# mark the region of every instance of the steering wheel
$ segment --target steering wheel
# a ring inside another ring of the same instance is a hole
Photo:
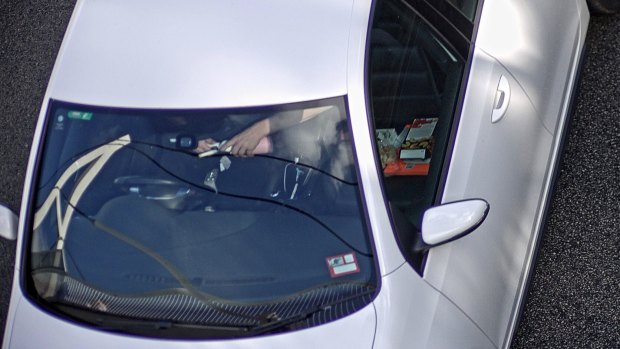
[[[165,201],[180,202],[185,198],[193,194],[194,190],[187,184],[173,180],[147,177],[139,175],[132,176],[125,176],[119,177],[114,180],[114,184],[119,185],[125,192],[138,195],[148,200]]]

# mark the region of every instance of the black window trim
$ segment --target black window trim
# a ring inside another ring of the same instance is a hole
[[[474,27],[473,19],[470,20],[464,13],[453,4],[447,0],[423,0],[443,15],[449,21],[464,35],[471,41],[472,36]]]
[[[484,0],[478,0],[472,31],[469,39],[443,16],[430,6],[426,0],[400,0],[417,14],[429,27],[436,34],[440,37],[464,59],[463,75],[455,104],[446,146],[434,194],[433,205],[441,205],[455,142],[463,108],[465,93],[469,84],[469,80],[473,59],[475,44]],[[369,135],[372,145],[372,154],[376,163],[380,163],[377,149],[374,118],[372,112],[370,77],[370,55],[372,27],[378,0],[374,0],[371,6],[367,29],[364,62],[364,86],[366,115],[369,127]],[[416,262],[411,259],[410,255],[400,242],[394,220],[390,212],[389,202],[382,179],[383,173],[379,166],[374,166],[380,180],[381,194],[386,212],[388,214],[393,236],[403,256],[408,264],[422,277],[424,276],[425,268],[428,255],[428,251],[424,253],[419,268],[415,266]],[[416,4],[422,3],[428,13],[435,13],[434,18],[429,19],[415,8]],[[447,36],[436,27],[437,20],[444,24],[448,24],[455,31],[447,30]],[[453,45],[454,40],[461,41],[461,46],[464,40],[467,46],[458,48]]]
[[[456,135],[460,122],[463,108],[465,93],[469,84],[469,79],[474,56],[475,42],[477,37],[484,0],[478,0],[474,24],[474,28],[464,68],[462,81],[455,108],[450,129],[450,133],[448,137],[448,142],[446,146],[446,151],[444,155],[441,173],[437,185],[435,193],[435,205],[441,205],[448,173],[450,167],[452,155],[456,139]]]
[[[468,58],[469,46],[471,45],[473,36],[473,24],[467,20],[463,14],[444,0],[435,0],[435,2],[442,5],[439,8],[431,4],[428,0],[401,0],[401,2],[409,7],[439,35],[456,51],[464,61]]]

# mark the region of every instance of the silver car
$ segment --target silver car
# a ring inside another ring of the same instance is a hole
[[[589,17],[585,0],[340,0],[252,1],[78,0],[48,85],[33,143],[19,218],[6,207],[0,207],[0,235],[18,240],[15,273],[3,348],[482,348],[508,348],[514,334],[544,222],[575,94]],[[600,12],[617,11],[618,1],[595,0],[590,7]]]

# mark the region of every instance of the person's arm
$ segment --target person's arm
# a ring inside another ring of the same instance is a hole
[[[262,138],[279,131],[309,120],[326,111],[334,107],[328,106],[326,107],[320,107],[305,109],[303,111],[283,112],[277,113],[270,117],[257,122],[235,136],[225,143],[224,148],[228,151],[230,148],[230,154],[238,156],[252,156],[254,153]]]

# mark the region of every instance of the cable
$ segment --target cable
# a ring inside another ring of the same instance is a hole
[[[204,190],[224,196],[247,200],[263,202],[286,208],[292,210],[305,216],[317,223],[338,240],[354,251],[365,257],[372,257],[373,253],[367,253],[357,248],[348,242],[332,229],[323,222],[309,213],[301,209],[282,202],[270,199],[222,192],[218,191],[217,193],[211,188],[200,185],[189,181],[177,175],[165,168],[149,155],[143,151],[133,146],[134,143],[158,147],[172,151],[182,153],[192,157],[194,155],[181,150],[171,149],[161,146],[147,143],[134,142],[130,144],[123,143],[124,148],[129,148],[141,155],[151,162],[165,173],[173,177],[179,181],[186,184],[199,189]],[[268,156],[266,157],[288,162],[293,165],[295,162],[275,157]],[[298,164],[323,173],[327,174],[321,170],[308,165]],[[346,184],[356,185],[356,183],[347,182],[339,179],[332,175],[328,175]],[[42,186],[47,186],[49,182],[55,176],[53,176]],[[71,158],[74,159],[81,154],[87,153],[85,151]],[[97,148],[97,147],[88,148],[91,150]],[[60,167],[55,173],[59,173]],[[109,143],[113,145],[114,143]],[[61,193],[63,192],[59,189]]]
[[[191,283],[188,278],[171,263],[167,259],[143,244],[129,237],[125,234],[117,230],[102,223],[98,220],[89,216],[83,212],[74,205],[70,203],[70,201],[59,188],[55,187],[65,199],[67,205],[72,207],[80,215],[90,222],[96,228],[133,247],[142,252],[153,259],[171,274],[174,279],[193,296],[205,303],[209,304],[220,312],[250,320],[259,321],[256,317],[233,312],[221,307],[217,302],[226,303],[226,301],[215,296],[203,292],[195,288]]]
[[[220,191],[216,192],[211,188],[196,184],[185,179],[173,173],[161,165],[147,154],[138,149],[129,145],[124,147],[132,149],[143,156],[157,167],[167,174],[184,183],[196,188],[208,191],[219,195],[241,199],[263,202],[275,205],[289,209],[301,214],[311,219],[321,226],[345,245],[361,255],[367,257],[372,257],[373,253],[366,253],[355,247],[348,242],[337,233],[320,220],[309,213],[299,208],[287,204],[283,202],[278,201],[265,198],[257,197],[228,193]]]
[[[87,153],[88,153],[104,144],[129,146],[124,143],[116,143],[112,142],[110,143],[103,143],[84,149],[65,161],[50,175],[48,179],[42,180],[43,184],[39,185],[40,190],[45,187],[55,178],[58,173],[66,168],[68,164],[72,163],[76,159]],[[312,169],[340,182],[349,185],[357,185],[357,182],[349,181],[338,177],[328,172],[308,164],[300,163],[296,163],[295,161],[270,155],[262,154],[256,154],[255,157],[277,160],[291,164],[295,164]],[[132,144],[139,144],[148,146],[193,157],[199,155],[183,150],[167,147],[157,144],[132,140]],[[228,155],[228,153],[214,154],[213,157],[220,157]],[[132,149],[136,149],[135,147],[131,147]]]

